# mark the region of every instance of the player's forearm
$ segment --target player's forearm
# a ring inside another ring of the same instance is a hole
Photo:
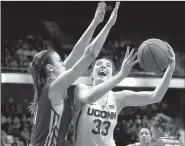
[[[109,33],[112,26],[111,26],[107,24],[104,26],[104,27],[94,40],[90,43],[89,47],[91,48],[91,52],[93,52],[96,57],[99,53],[101,48],[102,48],[105,41]]]
[[[96,23],[93,21],[92,21],[88,28],[86,30],[80,38],[74,47],[72,51],[68,57],[67,57],[65,61],[65,65],[69,68],[71,68],[80,58],[83,54],[85,49],[86,49],[92,38],[93,34],[95,30],[98,25],[98,23]]]
[[[77,55],[81,57],[84,51],[90,42],[92,38],[93,34],[95,30],[98,25],[98,23],[96,23],[93,21],[92,21],[88,28],[86,30],[78,41],[74,47],[73,52],[77,54]]]
[[[157,102],[161,101],[165,94],[169,86],[170,82],[171,79],[173,74],[174,68],[174,67],[169,66],[166,71],[164,75],[159,84],[153,92],[152,97],[153,99],[159,101]]]
[[[87,96],[87,101],[88,103],[92,103],[99,99],[100,98],[105,94],[111,90],[113,88],[125,78],[125,76],[120,73],[119,73],[116,75],[111,79],[96,86],[90,89],[89,93],[88,91],[86,98]]]

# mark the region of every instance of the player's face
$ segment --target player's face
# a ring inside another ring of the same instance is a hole
[[[93,69],[92,76],[94,80],[97,80],[106,81],[111,78],[112,78],[113,68],[113,67],[110,61],[105,59],[101,59],[97,61],[96,62]]]
[[[151,135],[150,131],[146,128],[142,128],[139,134],[139,138],[141,143],[150,143],[151,141]]]
[[[55,52],[51,54],[51,59],[53,63],[52,68],[53,66],[53,70],[54,72],[57,76],[66,70],[66,69],[63,62],[62,61],[59,55]]]
[[[164,130],[161,128],[160,127],[156,128],[152,127],[151,130],[152,134],[155,139],[158,139],[162,137],[163,135],[164,137]]]

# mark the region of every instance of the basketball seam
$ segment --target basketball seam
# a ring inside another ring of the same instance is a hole
[[[150,50],[150,46],[147,44],[150,52],[154,60],[154,61],[156,64],[159,70],[161,71],[160,67],[158,66],[157,61],[156,61],[154,56],[153,55],[152,51]]]
[[[164,53],[168,60],[168,57],[165,52],[165,50],[164,52],[162,48],[161,50],[161,47],[154,44],[149,44],[152,45],[153,45],[157,47]]]

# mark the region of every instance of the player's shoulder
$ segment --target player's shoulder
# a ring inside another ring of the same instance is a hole
[[[90,89],[91,87],[85,84],[79,84],[75,86],[75,93],[82,91],[84,92],[85,91]]]
[[[140,143],[139,142],[137,143],[126,145],[129,146],[140,146]]]
[[[171,145],[169,144],[179,146],[183,146],[181,142],[179,140],[171,138],[172,137],[161,137],[159,140],[160,145],[161,144],[165,144],[163,145],[167,144]]]
[[[88,89],[93,88],[91,86],[84,84],[78,84],[78,86],[77,84],[75,88],[79,89],[80,88],[90,88]]]

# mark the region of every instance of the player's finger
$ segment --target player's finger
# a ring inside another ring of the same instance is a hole
[[[116,2],[115,9],[114,7],[113,13],[117,13],[120,3],[121,2]]]
[[[130,59],[133,55],[134,51],[134,49],[132,49],[130,53],[128,58]]]
[[[168,51],[172,58],[173,56],[174,58],[175,54],[171,49],[168,49]]]
[[[133,56],[130,61],[133,62],[137,55],[137,51]]]
[[[101,1],[98,5],[99,12],[100,11],[103,9],[103,3]]]
[[[173,51],[174,53],[174,51],[171,46],[170,46],[168,42],[165,41],[165,43],[169,49]]]
[[[98,8],[99,8],[103,5],[102,4],[100,1],[98,4]]]
[[[128,46],[127,48],[127,52],[126,50],[125,58],[127,58],[128,57],[130,48]]]
[[[103,0],[101,3],[103,8],[105,8],[106,4]]]
[[[116,1],[116,6],[114,7],[118,10],[120,5],[120,1],[118,1],[117,3]]]
[[[140,61],[139,60],[138,58],[137,60],[131,63],[131,66],[133,66]]]
[[[102,7],[100,9],[101,12],[103,13],[107,12],[105,11],[106,9],[106,5],[102,5]]]

